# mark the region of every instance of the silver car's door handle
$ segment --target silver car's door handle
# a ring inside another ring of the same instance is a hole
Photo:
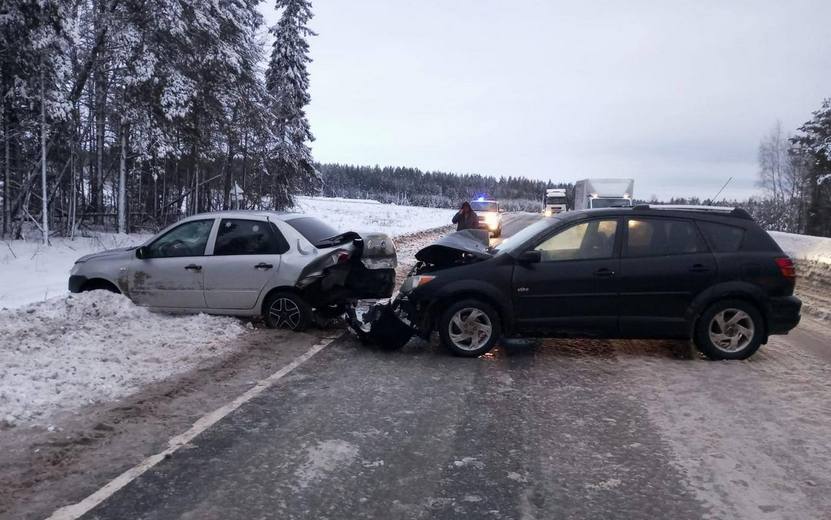
[[[190,264],[184,267],[187,270],[198,271],[196,272],[201,271],[202,267],[202,266],[194,264]]]
[[[265,270],[272,269],[274,265],[262,262],[254,266],[256,270],[257,269],[261,269]]]

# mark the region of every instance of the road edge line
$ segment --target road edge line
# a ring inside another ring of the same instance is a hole
[[[76,520],[106,500],[122,488],[170,456],[193,439],[247,402],[260,394],[336,340],[343,336],[326,338],[314,345],[308,350],[274,373],[259,381],[251,388],[230,402],[201,417],[186,431],[169,439],[168,448],[161,452],[148,457],[138,464],[125,471],[92,494],[77,503],[62,507],[54,511],[46,520]]]

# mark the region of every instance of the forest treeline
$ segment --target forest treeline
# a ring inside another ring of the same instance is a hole
[[[474,174],[457,174],[445,172],[423,171],[417,168],[401,167],[360,166],[336,164],[318,164],[321,184],[319,188],[306,194],[320,194],[331,197],[368,198],[387,203],[446,208],[458,207],[460,202],[481,196],[496,198],[501,201],[504,208],[509,211],[540,211],[545,188],[568,188],[569,184],[510,176],[497,177]]]

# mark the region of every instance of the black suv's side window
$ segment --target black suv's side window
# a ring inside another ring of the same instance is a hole
[[[235,219],[223,219],[220,224],[214,249],[214,256],[231,255],[282,254],[288,250],[288,244],[278,229],[269,222]]]
[[[176,257],[203,256],[214,222],[212,219],[187,222],[177,226],[149,245],[147,258],[161,258]]]
[[[706,251],[706,247],[703,243],[693,223],[689,221],[666,219],[628,218],[626,247],[623,254],[628,257],[660,256],[689,254]]]
[[[716,223],[699,221],[699,226],[711,247],[714,252],[736,252],[741,249],[744,238],[745,230],[739,227]]]
[[[617,219],[613,220],[595,220],[576,224],[550,237],[538,245],[535,250],[540,251],[542,261],[580,260],[611,258],[614,254],[614,247],[617,228]]]

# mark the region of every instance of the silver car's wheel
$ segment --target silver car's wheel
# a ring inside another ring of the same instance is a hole
[[[283,292],[280,292],[269,295],[263,307],[263,315],[269,327],[295,331],[300,331],[304,330],[311,324],[312,318],[312,310],[302,297],[293,293]]]
[[[716,313],[710,321],[708,329],[709,337],[713,345],[724,352],[731,353],[742,351],[753,341],[755,333],[755,322],[748,313],[740,309],[728,308]]]
[[[300,310],[296,303],[290,299],[286,298],[279,298],[274,301],[269,309],[269,314],[274,321],[276,328],[282,328],[291,330],[295,330],[300,323]]]
[[[493,333],[493,326],[489,317],[482,310],[475,308],[468,307],[457,310],[451,319],[448,325],[448,336],[454,347],[462,351],[471,352],[479,350],[490,341]]]

